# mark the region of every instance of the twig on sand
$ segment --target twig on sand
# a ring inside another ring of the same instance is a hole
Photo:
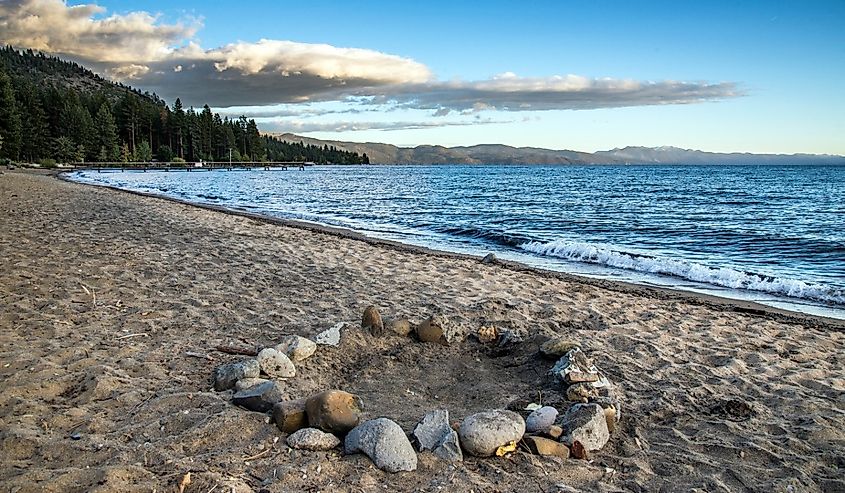
[[[86,293],[88,295],[92,297],[92,304],[96,306],[96,294],[93,288],[90,289],[83,284],[80,283],[81,286]]]
[[[116,340],[118,340],[130,338],[140,336],[149,337],[149,333],[131,333],[133,334],[129,334],[117,337]]]
[[[274,449],[272,446],[271,446],[262,451],[257,454],[247,457],[243,459],[244,462],[248,462],[255,459],[262,457]]]
[[[204,359],[211,361],[214,361],[214,358],[207,354],[196,352],[190,351],[186,351],[185,354],[186,356],[199,358]]]
[[[254,349],[241,347],[237,347],[224,345],[219,345],[214,348],[218,351],[229,354],[242,355],[251,356],[255,356],[259,353]]]

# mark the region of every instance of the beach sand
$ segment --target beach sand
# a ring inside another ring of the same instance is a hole
[[[275,491],[845,491],[845,340],[842,323],[703,297],[537,272],[516,266],[480,263],[478,259],[431,253],[210,210],[134,194],[64,182],[48,174],[4,170],[0,178],[0,476],[3,491],[174,491],[186,472],[193,474],[186,492]],[[620,389],[623,419],[608,445],[588,462],[516,454],[449,464],[423,452],[416,472],[391,474],[377,470],[366,456],[290,450],[268,416],[239,409],[230,403],[231,392],[215,393],[210,386],[215,366],[242,358],[215,351],[218,344],[258,347],[275,344],[287,333],[310,337],[340,322],[348,322],[340,347],[321,347],[283,387],[292,399],[333,387],[356,393],[364,400],[366,418],[390,416],[408,432],[427,411],[446,407],[455,421],[479,410],[553,399],[547,372],[553,363],[536,355],[541,342],[561,335],[579,342]],[[446,347],[397,336],[377,338],[360,329],[361,312],[373,303],[386,318],[407,317],[414,322],[441,311],[466,334],[490,325],[524,335],[524,342],[503,348],[468,340]],[[727,412],[731,399],[749,404],[752,411],[747,419]],[[185,355],[188,351],[209,355],[214,361]]]

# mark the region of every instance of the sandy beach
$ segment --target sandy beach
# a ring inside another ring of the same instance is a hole
[[[701,296],[535,271],[517,266],[433,252],[196,207],[157,198],[65,182],[50,174],[3,170],[0,183],[0,482],[6,492],[69,491],[175,491],[187,471],[193,478],[185,492],[236,491],[527,491],[762,491],[845,492],[845,323]],[[547,372],[553,363],[537,355],[540,344],[559,335],[578,341],[617,386],[622,398],[622,420],[607,446],[589,461],[532,456],[521,451],[505,457],[467,459],[455,466],[422,452],[416,472],[389,474],[376,469],[366,456],[292,450],[267,415],[245,411],[230,404],[231,392],[214,392],[210,383],[215,366],[243,358],[214,350],[217,345],[269,347],[290,333],[310,337],[340,322],[348,322],[339,347],[320,347],[283,386],[290,398],[306,397],[329,387],[355,392],[363,399],[366,418],[389,416],[408,432],[426,412],[445,407],[456,421],[476,411],[555,401]],[[375,337],[360,328],[361,312],[372,304],[388,319],[406,317],[415,322],[442,312],[467,338],[446,347],[397,336]],[[478,342],[471,335],[485,325],[513,331],[523,342],[502,347]],[[732,413],[737,401],[750,406],[750,415]]]

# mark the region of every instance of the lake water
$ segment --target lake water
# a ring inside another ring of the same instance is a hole
[[[78,181],[170,196],[194,202],[349,228],[370,236],[463,253],[482,254],[494,251],[497,256],[552,270],[714,294],[845,319],[845,166],[455,166],[314,166],[301,171],[76,172],[70,177]]]

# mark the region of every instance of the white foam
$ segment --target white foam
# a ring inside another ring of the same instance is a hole
[[[753,290],[791,297],[808,299],[841,304],[845,303],[845,294],[840,290],[835,290],[821,284],[792,279],[768,276],[744,272],[729,268],[715,268],[692,262],[662,257],[632,254],[593,244],[566,240],[557,240],[546,243],[538,242],[530,242],[519,246],[524,250],[541,255],[557,257],[573,261],[582,262],[647,273],[673,276],[693,281],[735,289]]]

